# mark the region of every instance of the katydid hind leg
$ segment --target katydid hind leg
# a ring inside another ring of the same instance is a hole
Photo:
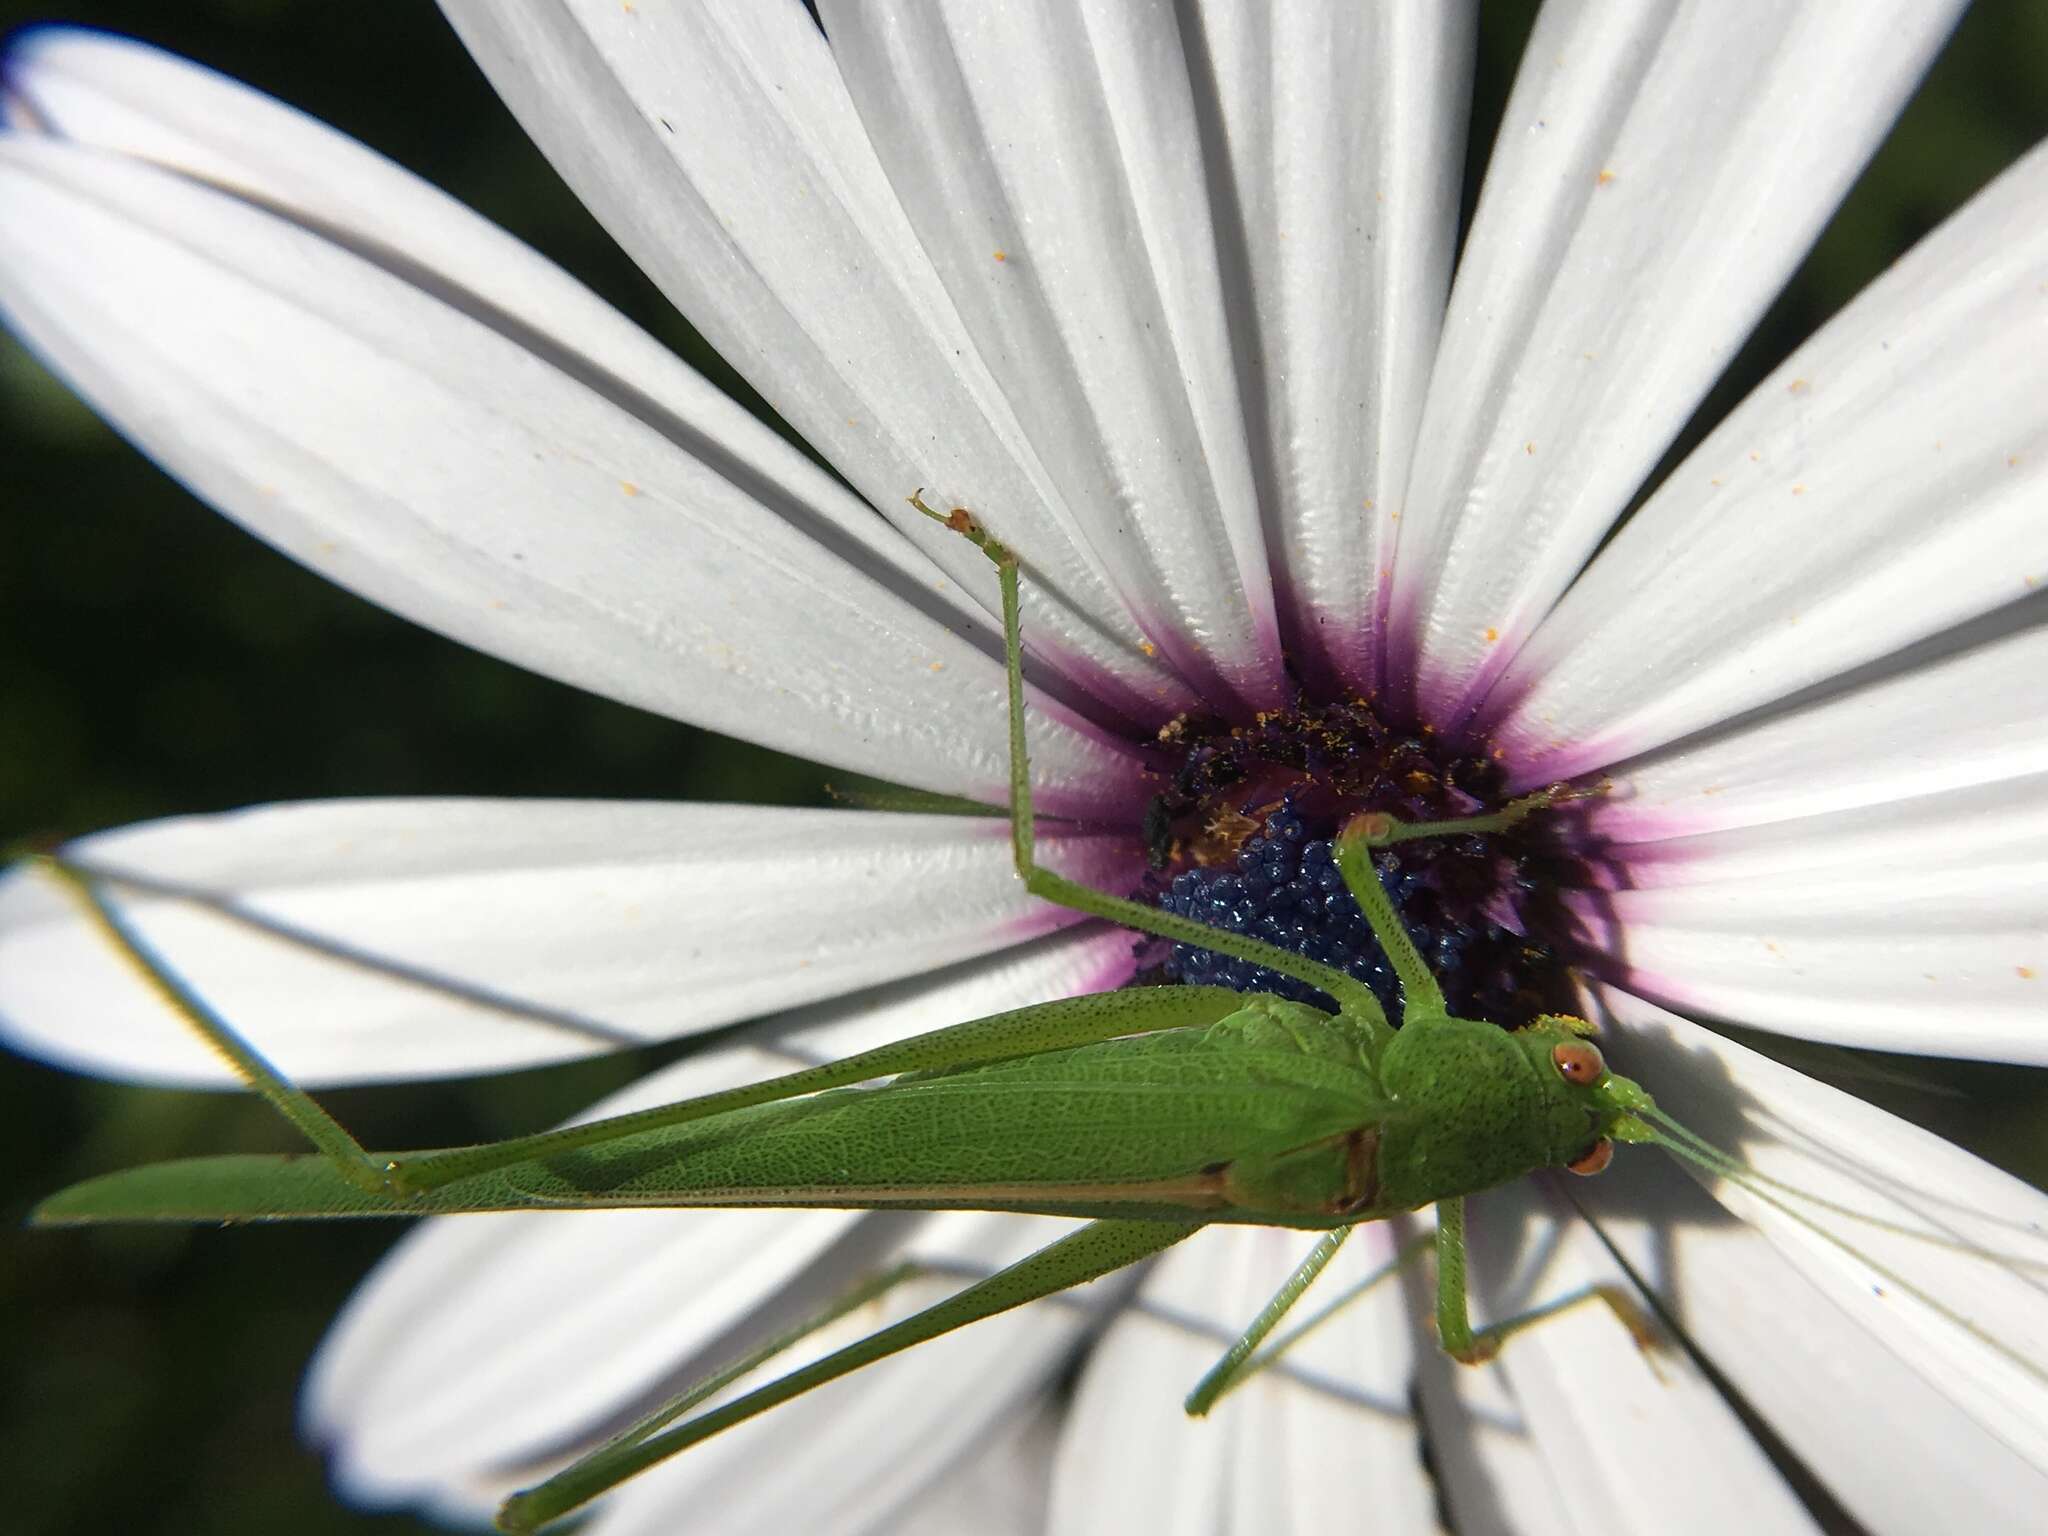
[[[939,1303],[695,1418],[650,1429],[640,1426],[540,1484],[508,1498],[498,1514],[498,1528],[509,1533],[531,1533],[573,1511],[637,1473],[716,1434],[827,1383],[928,1340],[1144,1260],[1192,1234],[1202,1224],[1112,1219],[1093,1222]]]
[[[295,1086],[173,969],[107,896],[98,877],[56,855],[40,855],[32,861],[65,891],[100,938],[124,961],[160,1002],[229,1066],[243,1082],[288,1121],[355,1186],[377,1195],[391,1192],[389,1168],[371,1155],[307,1093]]]
[[[919,511],[970,539],[997,567],[1002,600],[1009,725],[1010,810],[1013,852],[1018,874],[1033,896],[1148,934],[1217,951],[1299,980],[1335,999],[1349,1013],[1384,1024],[1384,1014],[1370,988],[1345,973],[1276,946],[1084,885],[1038,863],[1035,856],[1035,816],[1029,773],[1019,601],[1019,564],[1016,555],[986,532],[964,508],[942,515],[925,503],[919,492],[908,499]]]
[[[907,1259],[862,1280],[817,1311],[769,1337],[698,1380],[573,1463],[565,1472],[573,1471],[606,1454],[642,1442],[726,1388],[823,1329],[903,1285],[938,1273],[931,1265]]]

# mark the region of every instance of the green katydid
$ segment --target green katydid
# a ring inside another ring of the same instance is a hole
[[[1222,952],[1306,983],[1334,1001],[1337,1011],[1214,987],[1162,986],[1070,998],[938,1030],[775,1079],[689,1101],[484,1146],[372,1154],[270,1065],[154,955],[89,876],[53,858],[44,862],[160,995],[319,1149],[298,1157],[226,1156],[172,1162],[97,1178],[51,1197],[35,1214],[45,1224],[121,1221],[229,1221],[630,1206],[802,1206],[1020,1211],[1094,1218],[1084,1227],[944,1301],[692,1419],[683,1414],[899,1276],[868,1283],[819,1320],[768,1344],[504,1506],[502,1529],[535,1531],[659,1460],[837,1377],[953,1329],[1145,1260],[1210,1223],[1270,1224],[1327,1234],[1187,1400],[1197,1415],[1277,1354],[1266,1339],[1356,1224],[1434,1205],[1438,1336],[1451,1357],[1478,1363],[1558,1304],[1475,1331],[1467,1315],[1462,1197],[1553,1166],[1597,1173],[1616,1141],[1652,1141],[1723,1173],[1730,1162],[1667,1119],[1637,1084],[1608,1072],[1582,1021],[1548,1014],[1515,1031],[1453,1016],[1374,870],[1373,850],[1410,838],[1501,831],[1554,801],[1555,790],[1526,797],[1490,814],[1416,825],[1377,813],[1357,815],[1337,839],[1336,863],[1401,982],[1402,1024],[1393,1028],[1372,991],[1349,975],[1289,951],[1075,883],[1036,862],[1026,740],[1016,558],[962,510],[939,519],[978,544],[1000,571],[1008,681],[1011,832],[1016,869],[1033,895],[1141,932]],[[1622,1299],[1599,1293],[1636,1329]]]

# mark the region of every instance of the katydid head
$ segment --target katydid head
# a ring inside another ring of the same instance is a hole
[[[1510,1036],[1531,1059],[1555,1103],[1577,1110],[1583,1117],[1583,1128],[1569,1113],[1555,1118],[1562,1139],[1554,1146],[1553,1164],[1582,1175],[1596,1174],[1609,1165],[1614,1141],[1635,1142],[1654,1139],[1656,1135],[1641,1113],[1655,1110],[1654,1100],[1637,1082],[1609,1071],[1600,1049],[1589,1037],[1592,1028],[1581,1019],[1563,1015],[1544,1015]]]

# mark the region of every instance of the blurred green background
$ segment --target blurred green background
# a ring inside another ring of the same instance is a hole
[[[412,628],[303,572],[198,505],[118,439],[8,338],[0,339],[0,720],[0,841],[262,801],[337,795],[498,794],[816,801],[821,770],[569,691]],[[30,1235],[18,1224],[33,1199],[85,1173],[183,1153],[290,1146],[264,1109],[232,1098],[123,1088],[0,1057],[0,1529],[20,1533],[411,1532],[430,1526],[341,1508],[292,1431],[297,1377],[329,1317],[394,1234],[383,1227]],[[84,0],[64,10],[0,0],[0,25],[64,19],[139,33],[257,85],[362,138],[540,247],[722,382],[734,382],[551,175],[427,3],[342,5],[320,0]],[[1708,422],[1887,263],[2048,130],[2048,8],[2033,0],[1985,0],[1971,14],[1876,163],[1705,410]],[[663,1052],[462,1084],[336,1093],[329,1102],[371,1145],[503,1135],[549,1122],[637,1074]],[[2048,1115],[2039,1072],[1836,1056],[1856,1089],[1970,1142],[2040,1183],[2048,1180]],[[1501,3],[1487,9],[1473,163],[1491,136],[1532,7]]]

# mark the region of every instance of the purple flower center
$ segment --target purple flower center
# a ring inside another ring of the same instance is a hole
[[[1477,814],[1503,804],[1504,773],[1488,752],[1447,748],[1430,729],[1394,729],[1361,700],[1265,714],[1248,727],[1179,719],[1160,734],[1169,764],[1145,823],[1153,870],[1141,895],[1161,908],[1304,955],[1365,981],[1397,1019],[1400,997],[1394,974],[1333,861],[1333,838],[1359,811],[1380,810],[1414,823]],[[1456,1014],[1517,1026],[1540,1013],[1574,1011],[1577,993],[1558,948],[1566,929],[1551,893],[1569,882],[1569,870],[1548,867],[1577,857],[1550,818],[1540,814],[1507,834],[1432,838],[1404,843],[1378,860],[1383,883]],[[1301,982],[1198,946],[1149,939],[1140,945],[1140,980],[1219,985],[1323,1003],[1329,1001]]]

